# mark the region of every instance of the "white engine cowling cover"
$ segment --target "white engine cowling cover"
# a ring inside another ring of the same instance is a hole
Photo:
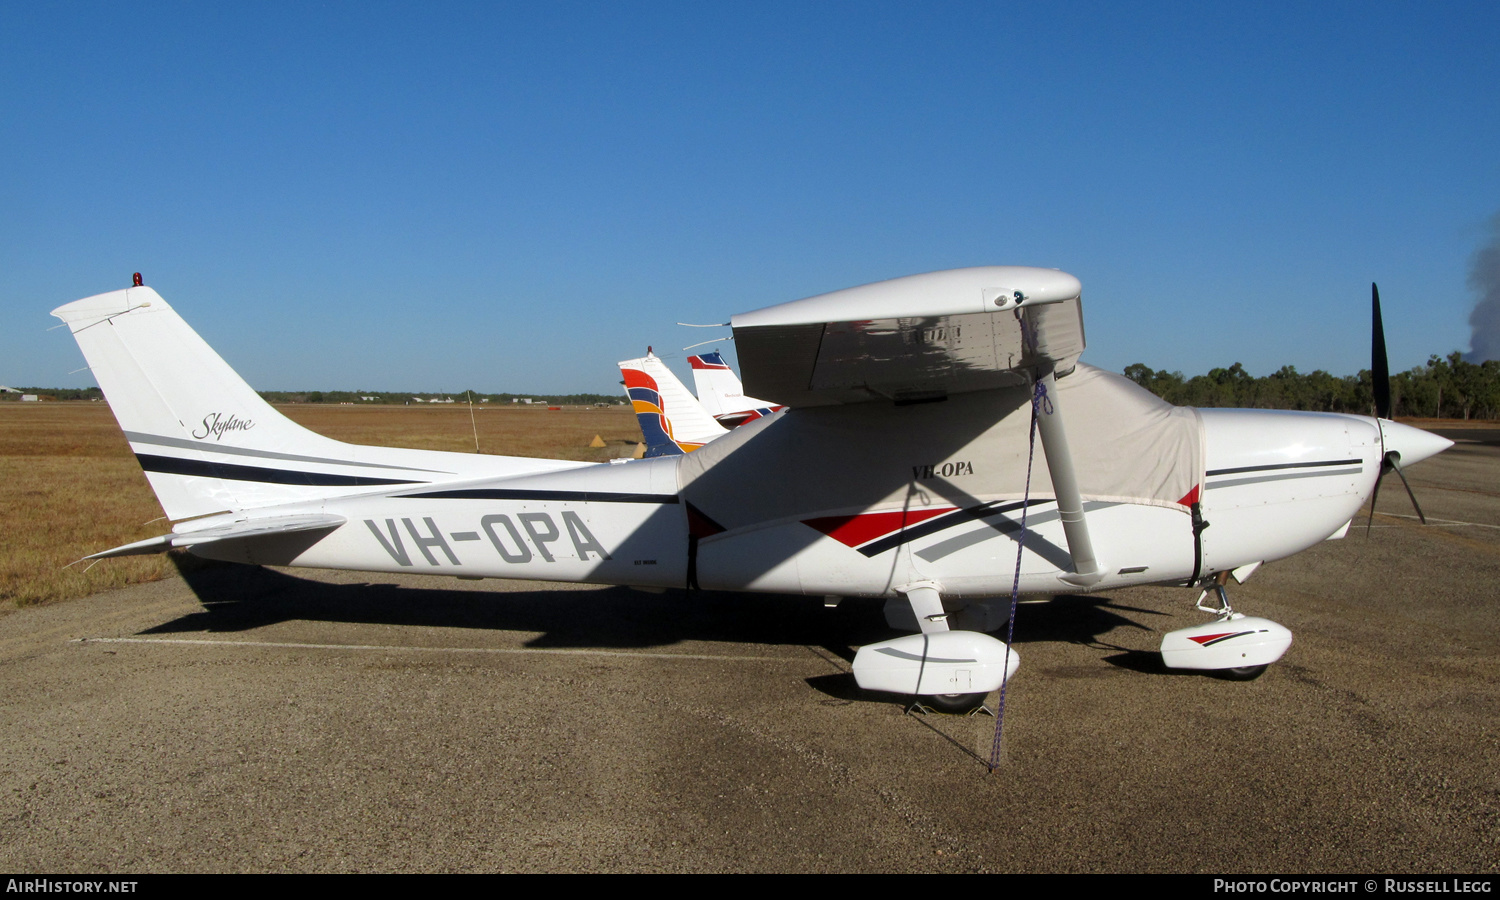
[[[947,631],[927,634],[915,634],[861,647],[854,658],[853,669],[858,684],[862,689],[921,695],[989,692],[998,688],[1019,666],[1019,655],[1002,641],[982,633],[966,631]]]
[[[1267,665],[1280,659],[1292,643],[1292,634],[1289,629],[1268,619],[1236,615],[1231,618],[1170,632],[1163,636],[1161,652],[1165,665],[1171,668],[1213,670]]]

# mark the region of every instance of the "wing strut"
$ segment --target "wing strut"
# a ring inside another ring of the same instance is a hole
[[[1100,581],[1105,573],[1095,554],[1084,513],[1081,496],[1062,418],[1054,373],[1049,369],[1040,381],[1045,391],[1044,399],[1037,411],[1038,426],[1070,554],[1073,560],[1074,572],[1060,577],[1063,582],[1080,587],[1087,587]]]

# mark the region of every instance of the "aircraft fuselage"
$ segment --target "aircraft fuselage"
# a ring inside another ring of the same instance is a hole
[[[739,442],[714,465],[715,482],[736,483],[767,500],[748,522],[725,523],[723,504],[741,501],[696,482],[683,486],[677,457],[322,501],[315,509],[345,517],[346,524],[318,540],[296,536],[252,545],[229,541],[194,548],[197,554],[232,561],[470,577],[572,581],[657,587],[890,597],[901,584],[934,580],[952,597],[996,596],[1011,591],[1022,510],[1019,496],[971,492],[964,483],[991,464],[978,445],[948,446],[945,458],[923,461],[913,446],[870,448],[841,475],[835,469],[815,496],[786,489],[782,456],[750,452],[758,430],[786,429],[791,446],[803,443],[796,421],[814,411],[774,417],[722,440]],[[1204,471],[1200,495],[1198,542],[1190,507],[1085,498],[1089,524],[1107,573],[1091,590],[1170,582],[1291,555],[1340,532],[1371,493],[1382,455],[1380,425],[1368,417],[1250,410],[1202,410]],[[1060,581],[1071,564],[1046,475],[1032,483],[1020,580],[1021,592],[1047,594],[1079,590]],[[901,502],[868,505],[876,495]],[[885,473],[890,483],[876,483],[872,473]]]

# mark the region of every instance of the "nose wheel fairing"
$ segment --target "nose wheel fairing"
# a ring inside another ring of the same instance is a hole
[[[1256,677],[1269,665],[1279,660],[1293,643],[1291,630],[1266,618],[1244,616],[1230,608],[1223,583],[1215,582],[1200,595],[1196,608],[1216,615],[1214,621],[1170,632],[1163,636],[1160,654],[1167,668],[1219,671],[1232,678],[1247,680]],[[1211,590],[1217,594],[1218,607],[1203,605]]]

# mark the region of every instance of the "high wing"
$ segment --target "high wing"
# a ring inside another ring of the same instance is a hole
[[[732,322],[746,392],[792,408],[872,401],[919,402],[966,392],[1030,384],[1038,371],[1069,372],[1084,348],[1080,281],[1057,270],[1022,267],[976,267],[910,276],[819,295],[734,316]]]
[[[1071,584],[1092,585],[1104,576],[1085,520],[1082,497],[1057,394],[1055,376],[1072,372],[1085,345],[1079,279],[1060,271],[1025,267],[977,267],[910,276],[815,296],[735,316],[732,323],[748,390],[791,407],[812,407],[886,400],[901,404],[941,401],[953,395],[1037,383],[1049,399],[1036,417],[1073,565]]]

